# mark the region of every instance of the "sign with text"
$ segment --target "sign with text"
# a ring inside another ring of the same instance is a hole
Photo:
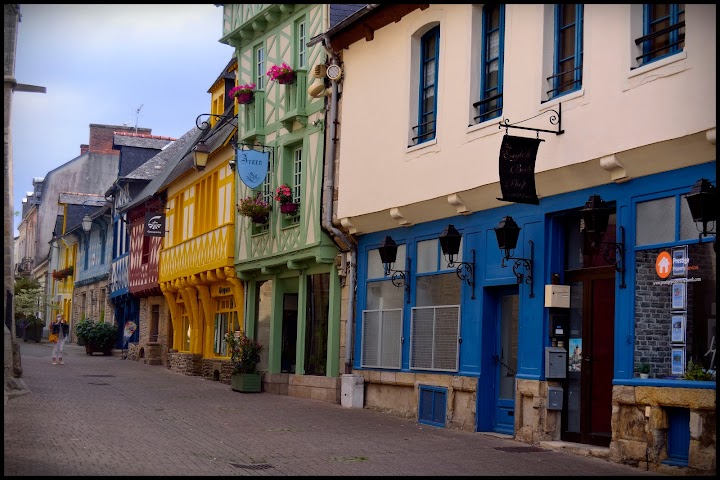
[[[237,162],[236,162],[238,174],[243,183],[252,189],[256,188],[263,183],[268,171],[269,161],[269,152],[264,152],[253,150],[236,149],[236,154]]]
[[[145,216],[144,227],[144,236],[159,237],[164,237],[165,233],[166,217],[164,213],[152,212],[146,212]]]
[[[535,191],[534,169],[539,144],[542,140],[535,138],[520,137],[505,135],[502,141],[499,158],[499,174],[502,197],[497,199],[503,201],[536,205],[540,204]]]

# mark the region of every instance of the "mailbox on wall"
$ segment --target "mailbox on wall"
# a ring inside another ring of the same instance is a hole
[[[567,360],[567,351],[562,347],[545,347],[545,374],[546,378],[566,378]]]

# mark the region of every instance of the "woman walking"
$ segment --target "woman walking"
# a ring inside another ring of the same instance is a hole
[[[60,365],[64,364],[62,357],[65,340],[66,337],[69,333],[69,327],[62,314],[58,314],[55,321],[51,325],[51,330],[50,341],[55,343],[52,354],[52,364],[56,365],[58,360]]]

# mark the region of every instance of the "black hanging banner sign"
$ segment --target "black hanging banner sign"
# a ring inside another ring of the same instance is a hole
[[[144,236],[157,237],[164,237],[165,233],[166,217],[164,213],[150,212],[146,212],[145,216],[144,229]]]
[[[537,152],[539,144],[542,140],[534,138],[511,136],[506,134],[503,138],[499,156],[499,174],[502,197],[497,200],[511,202],[538,205],[539,201],[535,189],[534,170]]]

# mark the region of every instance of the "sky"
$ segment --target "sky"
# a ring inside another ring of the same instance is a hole
[[[41,176],[79,156],[81,144],[89,144],[89,124],[129,125],[152,129],[152,134],[178,138],[192,128],[198,115],[210,112],[210,95],[207,91],[234,54],[233,48],[218,41],[222,36],[222,8],[209,4],[159,5],[139,4],[115,5],[53,5],[21,4],[16,53],[15,77],[18,83],[46,87],[48,93],[15,92],[12,99],[13,203],[15,212],[22,212],[22,199],[33,190],[32,179]],[[14,236],[22,218],[16,214]]]

